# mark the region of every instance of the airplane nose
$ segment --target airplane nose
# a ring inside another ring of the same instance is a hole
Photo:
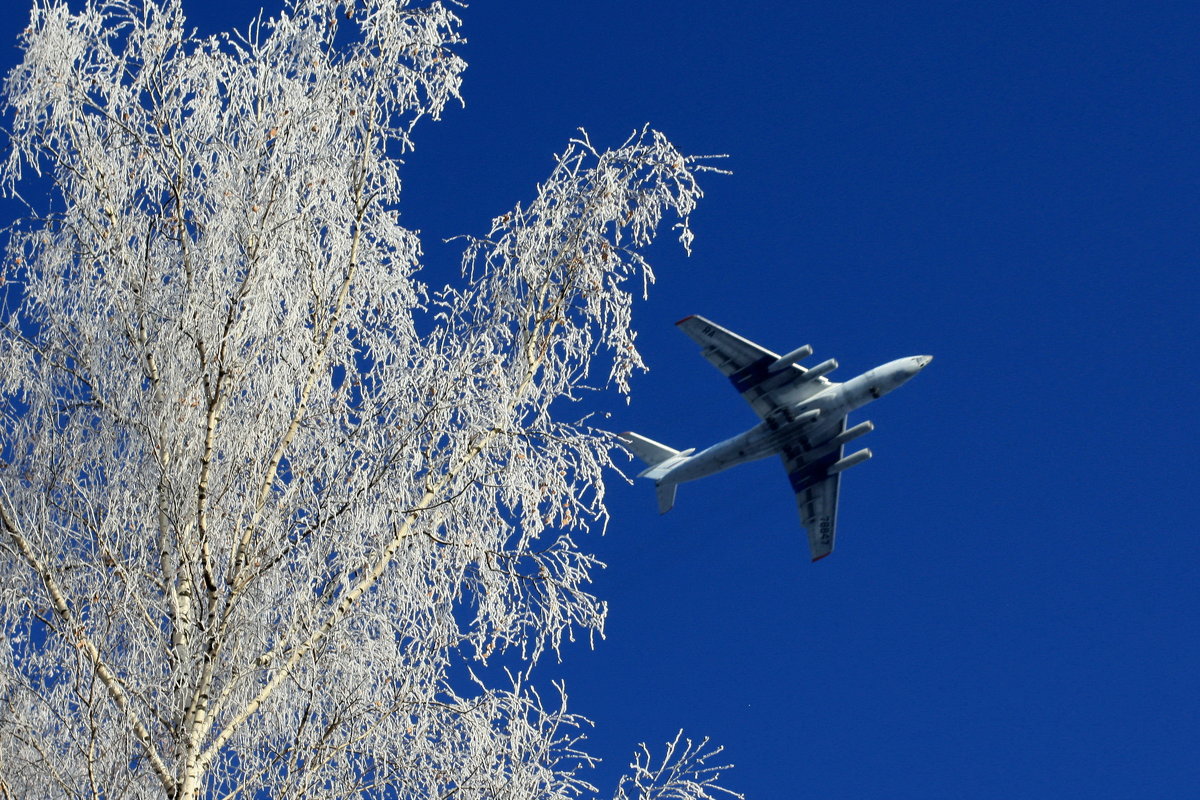
[[[918,356],[914,356],[918,369],[922,369],[926,366],[933,360],[933,356],[929,355],[922,355]]]

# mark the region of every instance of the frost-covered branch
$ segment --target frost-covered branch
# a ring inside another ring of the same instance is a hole
[[[730,769],[730,765],[710,765],[710,761],[719,755],[724,748],[710,746],[708,737],[697,743],[684,738],[681,730],[666,746],[666,753],[656,762],[645,744],[641,745],[630,767],[633,772],[621,778],[614,800],[714,800],[719,797],[740,798],[744,796],[718,785],[722,771]]]

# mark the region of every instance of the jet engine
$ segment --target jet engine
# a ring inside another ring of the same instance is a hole
[[[798,381],[811,381],[825,375],[838,367],[838,363],[836,359],[831,358],[809,369],[799,377]]]
[[[864,462],[872,457],[872,453],[870,449],[863,449],[841,459],[833,464],[828,470],[828,474],[833,475]]]
[[[774,372],[779,371],[812,354],[812,349],[810,345],[804,345],[780,357],[770,364],[769,371]]]

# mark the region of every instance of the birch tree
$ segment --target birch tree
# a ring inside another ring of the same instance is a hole
[[[612,440],[562,411],[585,385],[627,393],[629,373],[641,366],[630,321],[631,296],[653,277],[639,252],[670,224],[686,248],[702,165],[649,128],[607,151],[581,136],[568,144],[529,200],[494,219],[487,234],[465,240],[462,281],[436,290],[419,282],[420,240],[399,223],[400,167],[414,125],[458,100],[463,64],[455,11],[439,2],[295,0],[279,16],[212,39],[190,35],[178,0],[90,0],[76,12],[59,0],[37,0],[4,92],[10,146],[0,177],[12,197],[31,180],[52,199],[11,230],[2,273],[6,301],[0,345],[3,430],[0,476],[0,797],[178,798],[561,798],[592,795],[575,717],[560,686],[540,684],[533,668],[566,639],[602,632],[606,605],[587,590],[594,561],[575,539],[605,521],[603,480]],[[639,754],[617,798],[705,798],[720,794],[710,746],[675,741],[661,765]],[[512,665],[500,683],[488,660]]]

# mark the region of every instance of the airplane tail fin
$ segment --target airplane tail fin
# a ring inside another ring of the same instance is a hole
[[[665,514],[673,507],[676,495],[676,491],[678,484],[674,482],[658,482],[655,487],[660,514]]]
[[[674,506],[678,482],[660,480],[681,458],[685,459],[694,449],[679,451],[632,432],[623,432],[617,436],[630,451],[649,466],[637,476],[650,478],[656,482],[656,493],[660,513],[664,514]]]

